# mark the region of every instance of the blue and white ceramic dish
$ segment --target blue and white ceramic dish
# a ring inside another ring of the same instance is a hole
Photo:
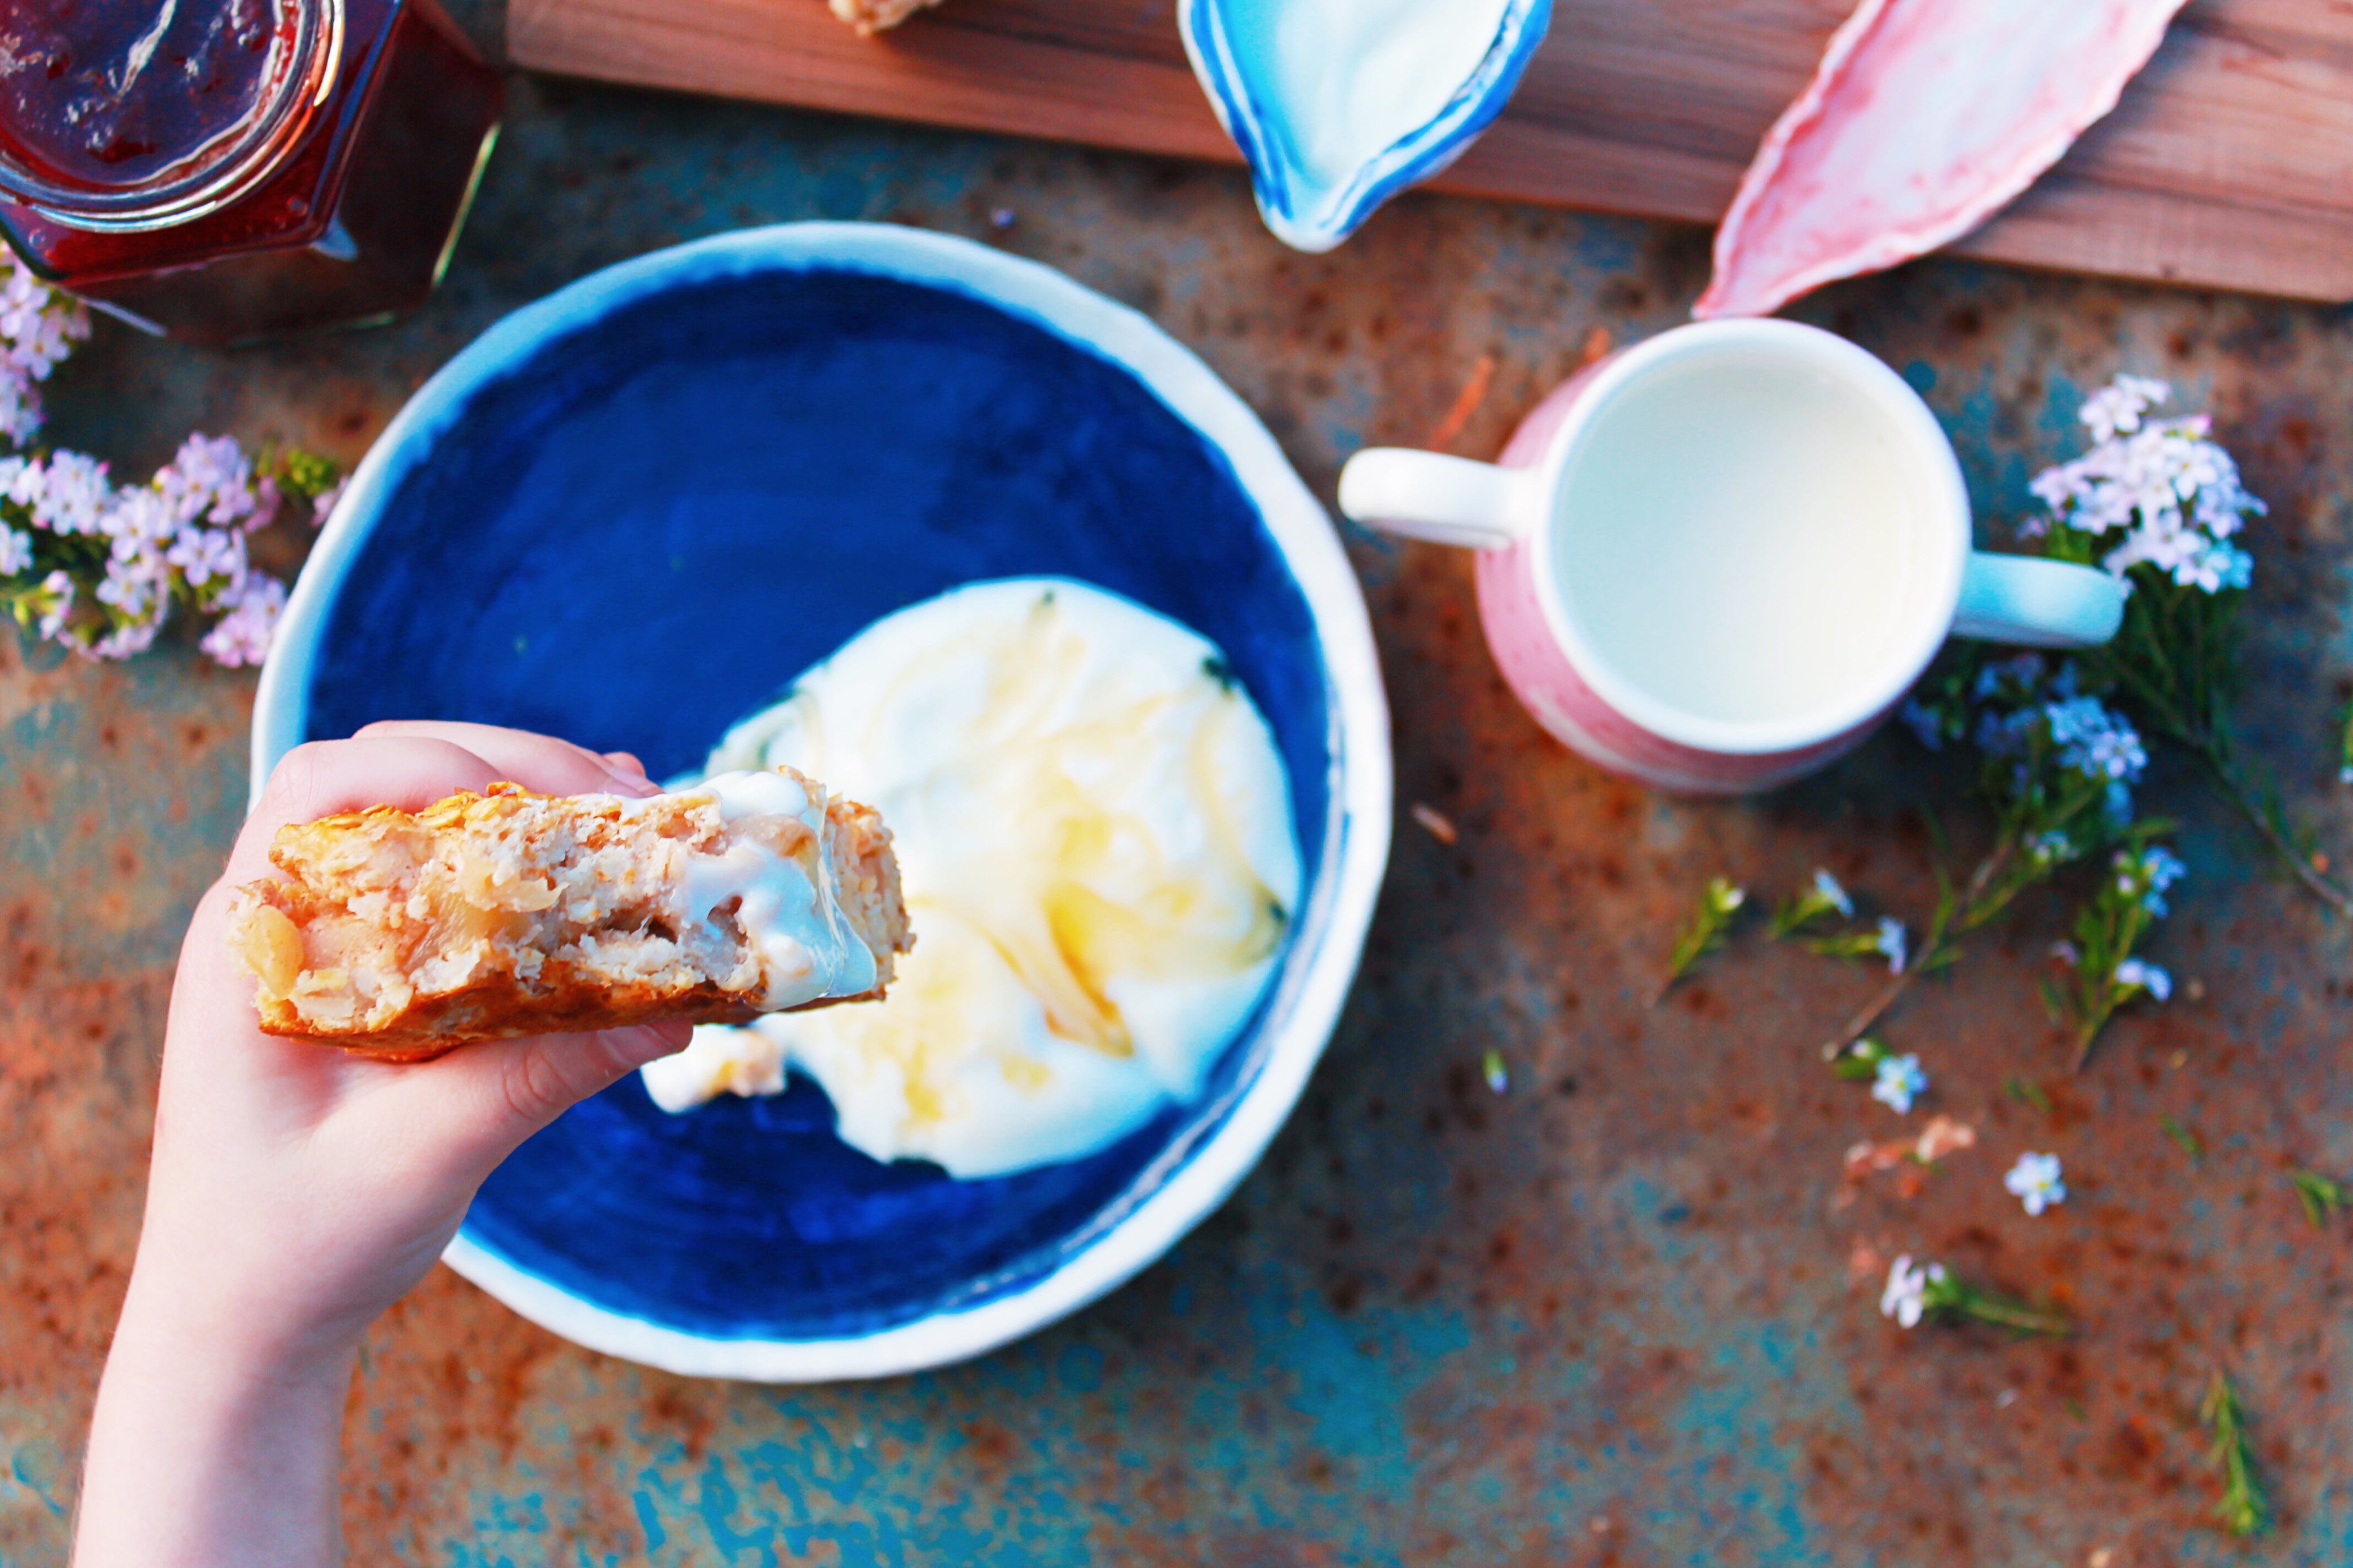
[[[1279,238],[1305,252],[1326,252],[1345,239],[1391,195],[1444,169],[1501,112],[1548,29],[1552,0],[1177,0],[1180,27],[1189,57],[1219,120],[1246,157],[1263,218]]]
[[[589,1347],[686,1373],[797,1382],[897,1373],[973,1356],[1081,1308],[1156,1258],[1237,1184],[1290,1111],[1333,1026],[1357,962],[1387,854],[1391,788],[1386,710],[1363,598],[1328,520],[1253,414],[1196,358],[1141,316],[1042,267],[950,237],[882,226],[809,224],[730,234],[609,268],[507,318],[420,389],[360,467],[301,576],[261,681],[253,744],[256,784],[291,746],[395,715],[517,724],[640,755],[657,778],[695,766],[725,727],[876,617],[968,580],[1057,574],[1102,584],[1192,626],[1221,645],[1274,730],[1288,767],[1309,881],[1292,947],[1256,1016],[1222,1056],[1205,1095],[1091,1158],[990,1181],[955,1182],[930,1164],[874,1163],[838,1142],[823,1094],[803,1081],[775,1100],[727,1100],[678,1118],[655,1110],[634,1077],[560,1119],[490,1179],[447,1261],[523,1315]]]

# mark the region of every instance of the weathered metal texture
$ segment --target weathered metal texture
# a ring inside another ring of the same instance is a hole
[[[1451,848],[1405,821],[1364,978],[1311,1094],[1257,1174],[1167,1261],[1076,1320],[967,1367],[882,1384],[786,1390],[683,1381],[581,1352],[439,1274],[372,1333],[348,1427],[351,1530],[360,1562],[932,1564],[2133,1564],[2353,1561],[2347,1228],[2310,1229],[2283,1179],[2292,1164],[2353,1173],[2346,931],[2269,876],[2179,762],[2159,763],[2146,805],[2181,816],[2191,875],[2152,952],[2205,996],[2128,1012],[2079,1081],[2033,991],[2060,906],[2042,896],[1889,1025],[1936,1078],[1930,1102],[1981,1133],[1908,1194],[1894,1174],[1842,1182],[1841,1152],[1911,1125],[1827,1075],[1813,1047],[1873,976],[1744,939],[1662,1007],[1646,1005],[1674,922],[1709,874],[1786,891],[1819,865],[1915,921],[1932,899],[1926,803],[1968,854],[1983,834],[1955,775],[1892,734],[1828,776],[1761,801],[1694,805],[1599,776],[1544,739],[1502,689],[1479,638],[1464,558],[1350,532],[1392,683],[1403,803],[1428,802],[1461,827]],[[973,235],[1049,262],[1150,312],[1231,380],[1322,490],[1358,444],[1424,439],[1487,353],[1493,384],[1452,447],[1484,454],[1600,329],[1622,341],[1671,324],[1704,281],[1703,234],[1450,199],[1406,199],[1330,258],[1292,256],[1265,237],[1230,172],[528,79],[448,288],[423,317],[393,329],[216,358],[106,329],[57,383],[53,435],[138,468],[194,426],[358,454],[415,383],[500,312],[605,262],[741,223],[821,216],[903,220]],[[61,1563],[81,1425],[133,1246],[160,1021],[176,930],[236,822],[251,680],[208,670],[184,647],[124,670],[0,666],[0,1563]],[[2353,824],[2327,743],[2353,663],[2345,642],[2353,352],[2342,312],[1932,263],[1831,290],[1800,309],[1905,367],[1951,427],[1990,521],[2021,510],[2031,469],[2073,448],[2073,405],[2117,367],[2168,375],[2209,407],[2274,512],[2255,532],[2253,734],[2298,809],[2348,858]],[[2075,1341],[2017,1345],[1978,1331],[1899,1331],[1874,1311],[1886,1258],[1904,1249],[2080,1315]],[[2194,1401],[2213,1364],[2240,1380],[2282,1524],[2252,1548],[2215,1534]],[[1999,1179],[2026,1148],[2060,1152],[2073,1197],[2031,1221]],[[2047,1087],[2048,1116],[2004,1097],[2010,1074]],[[2194,1165],[2159,1129],[2168,1115],[2211,1150]],[[1481,1081],[1489,1048],[1509,1065],[1508,1094]]]

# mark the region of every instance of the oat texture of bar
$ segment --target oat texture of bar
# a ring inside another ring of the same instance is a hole
[[[940,0],[829,0],[832,12],[862,36],[871,36],[879,31],[896,26],[919,10],[938,4]]]
[[[269,857],[285,879],[249,883],[235,894],[227,940],[254,974],[260,1026],[270,1035],[315,1038],[384,1059],[423,1060],[470,1041],[670,1020],[738,1023],[763,1013],[880,998],[892,977],[893,956],[913,947],[889,832],[871,807],[838,800],[793,770],[731,774],[648,798],[543,796],[510,783],[454,795],[418,812],[380,806],[280,828]]]

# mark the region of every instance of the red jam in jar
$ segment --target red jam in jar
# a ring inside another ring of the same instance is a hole
[[[0,0],[0,228],[38,274],[141,327],[198,342],[232,342],[293,330],[378,321],[421,303],[440,278],[495,137],[503,98],[499,79],[433,0]]]

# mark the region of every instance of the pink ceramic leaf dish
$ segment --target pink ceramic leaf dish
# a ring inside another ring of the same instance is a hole
[[[2148,61],[2182,0],[1864,0],[1832,37],[1810,84],[1767,134],[1715,237],[1714,280],[1693,310],[1695,317],[1762,316],[1823,283],[1910,260],[1970,231],[2024,190],[2116,102],[2126,83]]]

